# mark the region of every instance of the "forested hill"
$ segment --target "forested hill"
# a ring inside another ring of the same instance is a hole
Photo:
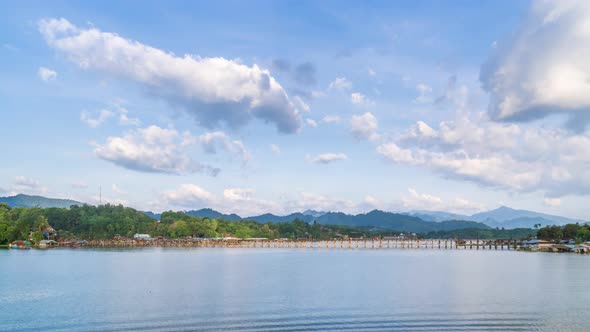
[[[183,212],[188,215],[201,218],[220,219],[231,221],[254,221],[260,223],[280,223],[289,222],[297,219],[309,223],[316,222],[323,225],[334,225],[370,229],[422,233],[437,231],[441,231],[472,228],[477,229],[488,229],[490,227],[482,223],[472,221],[454,220],[439,222],[425,221],[417,217],[407,215],[375,210],[365,214],[351,215],[339,212],[333,212],[325,213],[316,217],[303,213],[295,213],[284,216],[279,216],[269,213],[250,217],[242,218],[235,214],[228,215],[209,209],[202,209]],[[159,220],[161,216],[149,212],[145,213],[151,217]]]
[[[19,195],[4,197],[0,197],[0,203],[7,203],[11,207],[39,207],[44,208],[53,207],[68,208],[73,205],[77,205],[79,206],[84,205],[84,203],[72,200],[67,199],[49,198],[41,196],[36,196],[21,194],[17,194]]]
[[[425,221],[417,217],[410,216],[405,214],[391,213],[378,210],[374,210],[366,214],[350,215],[342,213],[327,213],[315,219],[317,222],[324,225],[341,225],[355,227],[372,227],[376,229],[389,230],[394,230],[408,232],[425,233],[435,231],[441,231],[472,228],[477,229],[489,229],[490,227],[482,223],[472,221],[454,220],[438,222]]]

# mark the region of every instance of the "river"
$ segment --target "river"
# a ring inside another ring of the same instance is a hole
[[[120,250],[96,249],[0,250],[0,331],[357,331],[590,331],[590,255],[447,249],[289,249],[245,248],[143,248]]]

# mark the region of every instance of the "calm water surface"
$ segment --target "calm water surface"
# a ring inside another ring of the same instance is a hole
[[[452,250],[376,250],[192,248],[188,249],[148,248],[133,250],[62,249],[18,251],[0,250],[0,331],[311,331],[339,330],[344,331],[590,331],[590,255]]]

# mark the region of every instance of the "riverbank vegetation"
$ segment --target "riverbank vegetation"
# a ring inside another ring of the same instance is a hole
[[[43,239],[43,231],[50,226],[56,230],[61,238],[104,239],[110,239],[116,236],[131,237],[136,233],[149,234],[153,237],[180,238],[188,237],[211,238],[229,237],[246,238],[268,238],[309,239],[322,240],[341,237],[361,238],[395,236],[401,232],[379,230],[372,227],[356,227],[332,225],[321,225],[315,222],[308,222],[297,219],[289,222],[271,223],[262,223],[244,220],[238,221],[230,221],[222,219],[193,217],[182,212],[164,211],[158,221],[137,210],[119,205],[81,206],[74,205],[69,208],[25,208],[21,207],[11,208],[6,204],[0,203],[0,244],[5,244],[17,240],[30,240],[37,242]],[[554,240],[565,238],[575,238],[586,242],[590,237],[590,225],[567,225],[562,227],[558,226],[543,227],[537,231],[532,229],[477,229],[473,228],[430,232],[417,235],[420,237],[448,239],[452,238],[475,239],[521,239],[536,236],[543,239]]]
[[[396,231],[376,232],[367,229],[333,225],[321,225],[315,222],[309,223],[297,219],[290,222],[274,223],[260,223],[253,221],[229,221],[221,219],[193,217],[181,212],[168,211],[161,214],[161,221],[156,221],[140,211],[119,205],[81,206],[72,206],[68,209],[64,208],[11,208],[5,204],[0,204],[0,245],[17,240],[30,239],[37,242],[43,238],[42,230],[51,225],[59,234],[60,238],[109,239],[116,236],[131,237],[137,233],[149,234],[153,237],[161,236],[171,238],[195,237],[210,238],[227,237],[275,239],[279,238],[300,239],[327,239],[345,236],[354,237],[370,237],[394,235]]]
[[[590,225],[586,224],[569,224],[562,226],[546,226],[538,229],[537,234],[537,238],[548,241],[557,242],[563,239],[572,239],[579,243],[587,241],[590,241]]]

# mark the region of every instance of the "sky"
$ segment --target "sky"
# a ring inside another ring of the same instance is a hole
[[[97,205],[100,201],[154,211],[209,208],[249,216],[267,212],[283,214],[309,209],[358,213],[379,209],[390,211],[433,210],[472,214],[504,205],[582,219],[590,219],[590,61],[590,4],[586,1],[218,1],[214,2],[158,1],[6,1],[0,14],[0,137],[4,143],[0,164],[0,195],[30,194],[73,199]]]

